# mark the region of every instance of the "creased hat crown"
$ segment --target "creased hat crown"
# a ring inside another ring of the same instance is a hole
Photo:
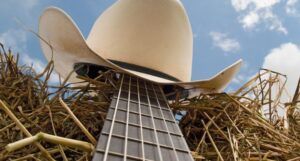
[[[182,81],[190,81],[191,75],[193,48],[193,37],[190,23],[184,8],[179,0],[119,0],[104,12],[96,21],[87,39],[87,44],[98,54],[107,59],[123,62],[144,67],[161,72],[174,77]]]

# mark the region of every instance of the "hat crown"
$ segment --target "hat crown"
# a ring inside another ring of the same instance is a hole
[[[191,79],[191,75],[193,48],[193,37],[190,23],[184,8],[179,0],[119,0],[105,11],[96,21],[87,39],[87,45],[98,54],[107,59],[124,62],[158,71],[174,77],[182,81],[188,81]]]

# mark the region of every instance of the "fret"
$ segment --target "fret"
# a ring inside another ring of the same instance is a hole
[[[129,122],[130,118],[131,120],[135,117],[134,116],[130,116],[129,112],[130,98],[131,81],[131,76],[129,79],[128,94],[127,99],[128,97],[127,101],[126,120],[125,134],[125,138],[124,153],[124,161],[126,161],[127,156],[127,152],[128,142],[130,143],[130,141],[128,141],[128,130]],[[137,121],[136,117],[134,120],[136,121],[133,123],[137,123],[136,119]]]
[[[148,120],[142,123],[145,124],[146,122],[150,124],[151,121],[152,123],[152,125],[154,129],[153,132],[154,130],[154,134],[155,140],[157,144],[158,152],[159,160],[163,161],[161,160],[163,160],[162,155],[161,147],[159,145],[158,130],[157,132],[156,128],[152,112],[151,107],[151,103],[152,103],[150,98],[149,97],[149,93],[150,93],[148,89],[147,88],[147,83],[149,82],[144,82],[146,94],[147,95],[148,103],[149,106],[148,107],[150,110],[149,109],[150,113],[150,117],[144,117],[149,119],[146,119]]]
[[[166,121],[163,117],[159,124],[161,126],[161,130],[163,130],[167,132],[167,134],[164,134],[165,138],[164,140],[166,141],[166,140],[170,141],[169,144],[171,145],[173,152],[176,152],[173,141],[171,137],[171,135],[169,131],[167,126]],[[159,100],[157,96],[156,92],[154,92],[155,97],[159,107],[160,107],[160,109],[156,111],[159,116],[159,112],[161,115],[162,110],[161,112],[161,107],[158,100]],[[179,161],[177,156],[176,158],[175,156],[175,159],[173,159]],[[153,86],[152,84],[152,89],[155,90]],[[152,108],[152,110],[153,110],[157,108]]]
[[[142,144],[142,160],[144,161],[145,159],[145,146],[143,131],[144,133],[142,125],[142,114],[141,106],[142,106],[140,102],[141,102],[140,99],[140,87],[139,83],[140,81],[137,77],[137,83],[136,81],[137,86],[136,90],[138,97],[138,101],[137,105],[138,104],[139,120],[141,123],[139,126],[140,130],[140,136]],[[134,90],[133,90],[134,92],[136,91]]]
[[[115,123],[114,125],[115,118],[116,120],[116,116],[117,114],[121,115],[120,114],[116,112],[118,111],[118,107],[122,107],[123,106],[119,106],[120,96],[121,96],[122,88],[121,88],[120,87],[118,94],[118,98],[116,102],[115,109],[113,116],[113,119],[110,126],[110,130],[108,136],[106,144],[104,156],[103,160],[111,160],[109,159],[108,158],[108,151],[119,151],[122,147],[121,143],[122,145],[122,140],[117,138],[118,137],[112,137],[112,133],[114,128]],[[123,74],[122,79],[120,85],[122,87],[124,78],[125,77]],[[116,147],[117,146],[113,146],[111,145],[115,145],[115,143],[119,144],[120,146],[120,148]],[[111,144],[111,139],[112,141],[114,144]],[[121,118],[120,116],[118,117],[117,118]]]
[[[119,90],[114,93],[109,109],[106,120],[103,127],[93,159],[93,161],[111,160],[116,161],[179,161],[183,160],[188,161],[192,161],[193,159],[186,142],[181,132],[169,107],[166,99],[160,86],[144,80],[126,75],[123,75],[120,81],[120,85]]]

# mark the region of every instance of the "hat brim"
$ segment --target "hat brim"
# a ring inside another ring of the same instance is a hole
[[[40,18],[39,25],[39,35],[42,39],[40,41],[42,50],[45,56],[49,61],[54,59],[54,65],[55,71],[59,73],[62,76],[67,76],[73,69],[75,64],[79,62],[86,63],[90,63],[105,66],[109,68],[115,69],[117,71],[125,73],[145,79],[159,84],[168,85],[178,85],[184,88],[200,88],[206,91],[218,92],[221,91],[228,85],[240,68],[243,60],[239,60],[233,64],[223,70],[210,79],[187,82],[177,82],[158,77],[153,75],[135,71],[126,69],[121,67],[102,57],[101,58],[101,53],[96,54],[88,45],[79,29],[70,16],[60,9],[55,7],[51,7],[46,9],[43,13]],[[74,82],[78,81],[75,72],[69,79],[70,82]]]

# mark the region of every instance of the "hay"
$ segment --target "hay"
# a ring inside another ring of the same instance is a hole
[[[183,109],[187,114],[180,120],[180,126],[189,146],[193,152],[195,158],[204,158],[207,160],[231,160],[235,161],[248,160],[250,161],[269,160],[283,161],[291,159],[299,160],[300,153],[299,126],[300,121],[299,106],[297,108],[297,103],[287,104],[283,104],[279,99],[284,92],[284,87],[286,80],[286,76],[280,74],[269,70],[262,69],[257,76],[248,82],[236,92],[232,94],[220,93],[222,94],[202,94],[197,98],[174,101],[171,106],[176,113],[180,114]],[[290,127],[294,130],[289,130],[285,127],[284,117],[282,111],[290,109],[288,113],[289,122]],[[294,101],[299,100],[295,98]]]
[[[116,71],[108,71],[102,74],[96,79],[102,81],[97,81],[81,77],[84,83],[80,83],[75,86],[66,83],[67,79],[58,86],[47,85],[53,70],[53,62],[50,62],[42,73],[36,73],[32,67],[18,65],[18,56],[13,55],[11,51],[6,52],[1,44],[0,60],[0,160],[90,160],[92,156],[91,150],[100,134],[108,108],[111,95],[117,86]],[[300,114],[298,105],[300,92],[298,87],[292,102],[284,104],[279,99],[284,92],[284,88],[286,77],[278,73],[263,69],[259,74],[234,93],[230,94],[223,93],[219,94],[202,94],[195,98],[174,100],[169,103],[176,116],[183,115],[179,121],[179,125],[196,160],[231,160],[235,161],[246,160],[299,160],[300,152]],[[279,112],[283,110],[287,112],[286,122]]]
[[[11,51],[6,52],[2,45],[2,50],[0,54],[0,100],[3,102],[0,106],[0,142],[1,160],[11,160],[21,158],[27,158],[44,160],[50,156],[56,160],[63,160],[63,158],[70,160],[75,160],[84,159],[89,160],[91,155],[83,151],[65,146],[59,146],[56,144],[51,144],[43,141],[9,153],[6,153],[5,146],[16,141],[35,135],[41,132],[48,134],[55,135],[76,140],[79,140],[91,143],[96,143],[90,141],[92,135],[94,140],[98,138],[101,131],[110,101],[110,97],[114,88],[114,81],[112,78],[115,72],[109,71],[98,78],[104,80],[100,83],[91,85],[88,79],[85,81],[87,85],[72,87],[68,84],[62,83],[58,86],[48,86],[48,81],[53,70],[53,62],[50,62],[42,74],[37,74],[32,67],[26,66],[18,66],[18,56],[13,55]],[[40,152],[41,150],[48,153],[46,155]],[[8,114],[10,113],[14,115],[15,119]],[[3,103],[7,108],[7,110],[4,110]],[[75,121],[73,115],[79,120]],[[66,111],[66,105],[70,110]],[[84,125],[84,131],[81,125]],[[60,101],[61,96],[63,99]],[[89,136],[86,131],[90,134]]]

